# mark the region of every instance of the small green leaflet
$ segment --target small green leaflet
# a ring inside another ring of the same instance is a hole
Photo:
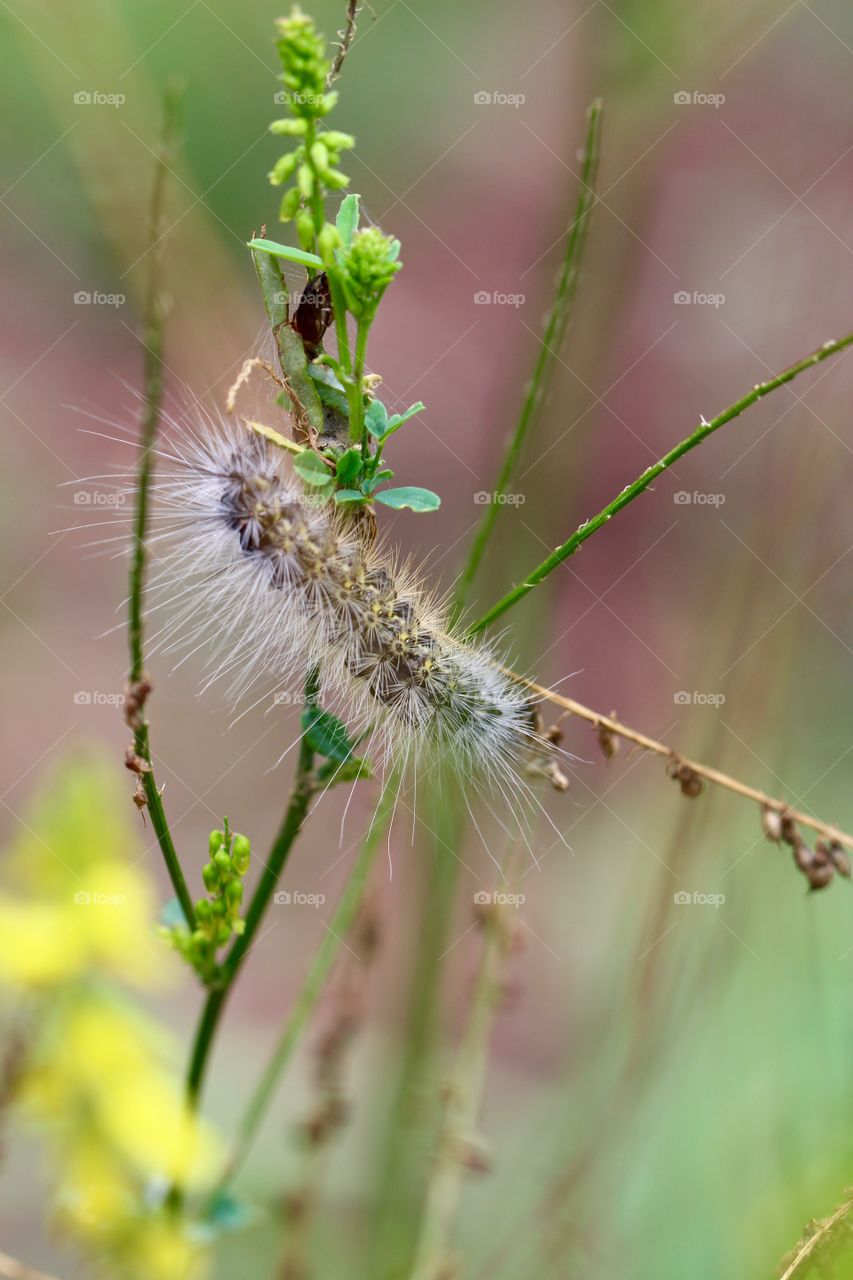
[[[423,488],[406,486],[377,492],[374,496],[374,500],[395,509],[408,508],[417,513],[431,512],[439,508],[441,500],[439,496],[433,492]]]
[[[341,239],[344,248],[348,250],[359,221],[359,203],[360,197],[356,194],[348,194],[341,202],[336,219],[336,227]]]
[[[386,430],[388,419],[387,410],[380,400],[373,400],[365,412],[365,424],[369,433],[376,438],[381,438]]]
[[[334,762],[343,763],[351,760],[355,749],[345,725],[333,714],[315,705],[308,705],[302,713],[302,729],[312,750]]]
[[[359,475],[362,467],[362,455],[360,450],[356,448],[350,448],[338,458],[336,466],[336,477],[338,484],[345,488],[354,482]]]
[[[394,414],[389,417],[385,406],[379,400],[374,400],[369,406],[365,414],[365,423],[370,434],[381,441],[385,440],[411,418],[425,409],[423,402],[417,402],[402,414]]]
[[[250,249],[257,250],[297,263],[304,266],[322,269],[324,265],[321,258],[316,255],[292,246],[287,246],[265,239],[254,239],[247,244]]]
[[[309,485],[321,488],[326,487],[332,483],[332,474],[319,455],[309,450],[305,450],[294,459],[293,467],[299,476]]]

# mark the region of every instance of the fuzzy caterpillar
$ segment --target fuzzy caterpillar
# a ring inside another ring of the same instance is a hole
[[[348,723],[368,726],[381,758],[398,760],[448,754],[464,777],[517,785],[522,773],[544,769],[551,747],[537,731],[538,713],[528,693],[502,672],[486,646],[461,639],[448,628],[445,612],[409,568],[397,565],[386,547],[366,532],[365,523],[313,498],[290,472],[284,453],[262,437],[223,422],[207,425],[200,435],[184,431],[172,444],[173,470],[157,481],[161,527],[154,544],[160,566],[158,587],[168,595],[170,643],[214,644],[224,658],[214,674],[237,672],[234,692],[241,692],[258,677],[270,678],[297,697],[310,667],[320,667],[323,696]]]

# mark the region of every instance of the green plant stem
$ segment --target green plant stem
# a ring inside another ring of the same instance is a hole
[[[288,856],[306,818],[310,804],[318,785],[313,768],[315,758],[307,736],[303,732],[294,783],[283,819],[246,913],[244,933],[237,936],[223,963],[219,985],[209,993],[196,1034],[187,1075],[187,1099],[191,1108],[196,1110],[212,1044],[225,1003],[244,959],[255,938],[259,926],[264,916]],[[306,685],[305,698],[306,707],[314,704],[319,686],[319,672],[315,667],[309,675]]]
[[[307,975],[268,1063],[240,1121],[231,1155],[218,1187],[220,1192],[233,1180],[246,1159],[277,1088],[322,991],[339,948],[357,917],[372,868],[396,802],[401,773],[395,769],[384,784],[368,830],[320,947],[314,957]]]
[[[361,445],[362,458],[366,460],[369,455],[369,438],[364,419],[364,391],[363,387],[366,359],[367,340],[370,326],[369,321],[360,318],[357,325],[353,378],[353,388],[350,400],[350,437]]]
[[[577,202],[568,236],[566,251],[558,278],[554,300],[548,315],[532,375],[526,386],[520,416],[507,448],[495,488],[495,495],[504,495],[516,470],[523,446],[542,402],[547,383],[563,341],[577,291],[590,216],[595,203],[595,187],[600,147],[602,103],[596,98],[587,109],[587,128]],[[473,539],[467,561],[461,576],[454,603],[454,616],[458,617],[465,605],[474,578],[481,563],[501,507],[500,502],[492,501],[486,507]]]
[[[174,87],[165,94],[163,128],[158,150],[150,207],[148,236],[150,263],[144,309],[143,336],[143,373],[144,383],[140,446],[129,587],[128,637],[129,659],[128,682],[132,689],[144,677],[144,630],[143,613],[149,519],[149,500],[154,461],[154,451],[160,423],[164,385],[163,345],[165,304],[162,296],[160,275],[163,238],[161,229],[165,188],[171,157],[179,127],[180,94]],[[148,766],[140,775],[149,816],[173,886],[190,929],[194,926],[193,906],[170,831],[152,763],[148,724],[142,706],[134,722],[134,754]]]
[[[473,635],[483,630],[509,610],[545,579],[549,574],[578,550],[588,538],[647,489],[668,468],[724,425],[736,418],[748,408],[776,389],[792,381],[801,373],[849,347],[853,342],[852,333],[841,339],[826,342],[818,349],[765,382],[758,384],[749,392],[709,422],[702,420],[695,430],[629,485],[594,517],[584,522],[568,540],[559,546],[519,584],[503,597],[468,629],[468,635]]]
[[[340,279],[338,271],[332,268],[327,268],[326,274],[329,282],[338,351],[338,361],[342,380],[350,379],[352,371],[352,363],[346,323],[346,299],[343,286]],[[349,398],[349,385],[347,381],[347,392]]]

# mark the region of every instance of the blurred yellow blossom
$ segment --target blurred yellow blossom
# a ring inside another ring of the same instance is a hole
[[[138,861],[139,848],[121,814],[129,803],[110,773],[95,761],[84,757],[57,773],[36,799],[7,860],[7,887],[0,894],[0,985],[29,994],[31,1029],[25,1065],[16,1093],[18,1115],[41,1135],[57,1185],[55,1219],[59,1228],[79,1245],[98,1274],[113,1280],[201,1280],[206,1272],[205,1249],[186,1218],[167,1209],[166,1192],[176,1181],[189,1190],[202,1190],[217,1174],[222,1152],[213,1130],[186,1110],[181,1077],[175,1069],[172,1039],[159,1023],[132,1003],[114,980],[150,981],[168,961],[158,954],[154,922],[155,895]]]
[[[141,983],[166,971],[153,934],[153,892],[140,866],[131,860],[139,856],[138,844],[127,822],[118,818],[129,806],[114,777],[97,760],[84,758],[64,766],[36,796],[8,854],[6,879],[10,888],[0,893],[0,982],[34,988],[65,982],[86,971],[109,972]]]

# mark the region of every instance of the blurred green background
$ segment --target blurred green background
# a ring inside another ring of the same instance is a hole
[[[586,102],[600,93],[606,110],[600,189],[576,311],[546,405],[478,588],[481,607],[685,434],[771,372],[853,326],[853,117],[850,110],[853,13],[841,0],[687,6],[668,0],[576,0],[520,6],[381,0],[361,16],[335,121],[359,139],[349,171],[371,217],[402,240],[405,267],[381,310],[369,353],[394,407],[424,398],[428,412],[399,439],[397,473],[444,495],[439,515],[383,517],[388,534],[444,587],[452,583],[521,400],[573,205]],[[517,995],[497,1019],[482,1128],[493,1150],[493,1172],[467,1183],[460,1222],[466,1277],[769,1278],[810,1217],[830,1211],[853,1176],[850,885],[809,897],[786,855],[762,840],[756,811],[724,793],[684,802],[657,762],[628,752],[605,766],[587,727],[566,723],[566,746],[578,756],[570,796],[544,800],[569,849],[540,820],[524,885],[524,950],[510,961]],[[7,124],[2,176],[5,464],[2,479],[2,827],[13,837],[41,769],[81,742],[99,741],[120,770],[126,735],[114,705],[124,673],[124,563],[67,528],[89,520],[62,484],[129,464],[120,429],[133,424],[141,368],[138,303],[145,280],[146,211],[163,87],[172,74],[187,82],[185,136],[169,198],[167,363],[173,412],[192,396],[217,405],[264,328],[244,241],[277,212],[265,175],[279,149],[266,132],[277,86],[270,3],[10,0],[0,11],[6,59],[0,101]],[[536,678],[849,829],[851,822],[851,358],[848,353],[775,394],[696,451],[586,546],[511,622],[510,651]],[[415,936],[437,878],[436,811],[401,809],[372,890],[383,936],[349,1080],[353,1116],[330,1159],[316,1252],[319,1275],[349,1274],[378,1207],[391,1094],[410,1014]],[[162,653],[152,664],[154,747],[177,840],[197,877],[210,828],[226,813],[261,846],[274,830],[285,798],[295,715],[259,706],[234,725],[221,690],[197,698],[203,654],[180,666]],[[374,797],[363,787],[338,838],[345,796],[327,796],[294,856],[290,884],[328,896],[325,909],[292,911],[264,935],[239,986],[213,1068],[208,1110],[225,1129],[235,1119],[316,947]],[[0,1248],[64,1276],[77,1265],[44,1226],[42,1177],[30,1148],[12,1139],[3,1168]],[[467,841],[441,963],[444,1048],[456,1041],[477,947],[470,899],[493,875],[481,842]],[[293,1129],[310,1093],[305,1053],[279,1096],[242,1186],[274,1207],[299,1169]],[[276,1275],[275,1211],[250,1234],[222,1251],[219,1274]],[[188,981],[159,1001],[157,1010],[184,1036],[199,1002]],[[320,0],[309,8],[330,37],[344,6]],[[167,892],[150,831],[139,829],[140,855]],[[725,895],[722,906],[675,903],[676,892]],[[117,509],[98,537],[123,534],[125,513]]]

